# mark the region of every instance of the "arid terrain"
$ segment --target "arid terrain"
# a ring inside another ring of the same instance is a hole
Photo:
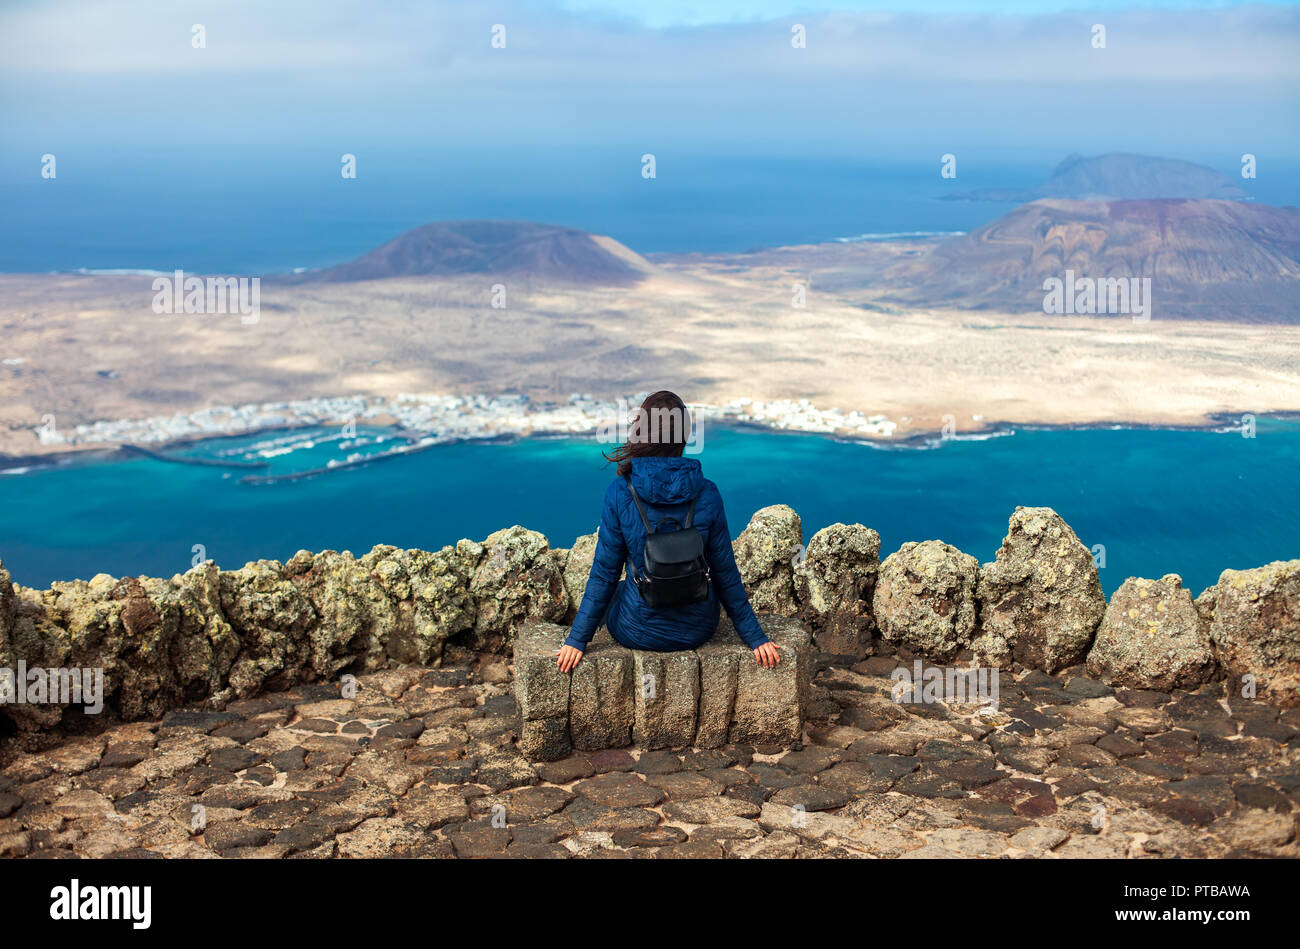
[[[887,415],[900,425],[896,437],[939,429],[949,414],[960,431],[996,423],[1197,425],[1215,416],[1300,410],[1300,324],[1173,318],[1158,298],[1149,323],[1122,316],[1058,316],[990,304],[986,293],[965,309],[929,304],[922,291],[929,281],[946,281],[934,294],[944,296],[961,276],[952,260],[973,239],[985,272],[1007,275],[990,260],[987,237],[803,246],[727,255],[637,255],[606,237],[575,241],[572,230],[492,245],[492,256],[463,258],[458,274],[429,271],[428,228],[410,232],[415,248],[393,243],[353,264],[344,276],[325,270],[319,278],[263,279],[259,320],[248,326],[236,315],[155,314],[152,277],[137,275],[0,275],[0,454],[16,458],[64,449],[40,444],[34,430],[49,415],[60,429],[99,419],[139,418],[213,406],[354,394],[393,396],[404,392],[522,393],[542,402],[584,391],[606,399],[669,386],[693,401],[719,403],[733,398],[808,399],[816,406]],[[1006,285],[1023,289],[1044,264],[1035,258],[1028,273],[1014,274]],[[378,261],[381,278],[367,280],[366,260]],[[1012,226],[1023,207],[988,228]]]

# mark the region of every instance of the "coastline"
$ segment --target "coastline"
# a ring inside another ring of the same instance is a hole
[[[412,425],[390,411],[389,399],[358,396],[301,401],[295,405],[311,405],[314,411],[264,424],[162,434],[155,429],[145,445],[138,439],[116,442],[105,437],[105,430],[146,430],[156,419],[108,420],[77,428],[83,436],[49,444],[47,452],[0,456],[0,473],[14,476],[69,464],[119,461],[142,457],[173,463],[232,468],[249,472],[239,481],[258,484],[294,480],[352,468],[432,448],[469,441],[486,443],[533,439],[579,438],[596,436],[617,424],[617,404],[573,396],[568,405],[549,403],[533,406],[525,396],[480,394],[472,396],[428,395],[403,399],[428,405],[431,400],[449,408],[494,407],[498,412],[459,412],[466,423],[458,426]],[[693,404],[690,408],[698,424],[766,434],[818,435],[832,440],[884,450],[926,450],[948,440],[968,441],[1013,435],[1018,431],[1148,430],[1229,432],[1240,430],[1245,412],[1215,412],[1190,421],[1099,420],[1090,422],[1015,421],[970,418],[965,426],[903,428],[879,415],[869,428],[834,427],[823,419],[868,418],[862,414],[818,409],[806,401],[765,403],[744,398],[720,405]],[[267,461],[227,461],[171,455],[167,453],[204,443],[338,427],[360,423],[402,443],[384,450],[302,471],[263,475]],[[283,403],[270,406],[224,406],[189,414],[193,416],[225,413],[236,419],[254,410],[282,411]],[[368,403],[361,416],[331,417],[318,411],[323,404],[355,403]],[[737,408],[795,405],[799,412],[753,417]],[[1257,417],[1286,421],[1300,420],[1300,410],[1256,412]],[[503,414],[499,410],[503,404],[513,410]]]
[[[836,244],[831,258],[824,249],[664,264],[634,287],[519,285],[503,310],[488,306],[480,281],[467,277],[263,287],[263,318],[254,327],[224,318],[184,318],[151,312],[145,277],[0,278],[1,318],[18,328],[5,347],[15,363],[0,370],[0,469],[49,464],[53,458],[129,444],[169,450],[191,440],[357,418],[379,423],[378,400],[398,401],[408,393],[443,393],[476,404],[500,392],[501,411],[486,423],[492,434],[590,433],[596,421],[538,419],[537,409],[580,415],[564,402],[574,392],[591,392],[604,401],[670,384],[696,403],[713,406],[712,423],[752,423],[766,431],[810,431],[880,447],[923,445],[945,433],[978,438],[1015,426],[1213,427],[1232,411],[1300,410],[1300,377],[1289,354],[1300,342],[1300,328],[1157,320],[1144,324],[1047,315],[1033,319],[996,312],[906,307],[886,313],[864,310],[880,294],[870,266],[898,263],[898,254],[852,251],[864,244]],[[489,434],[471,419],[448,415],[433,426],[398,417],[394,423],[452,438]],[[813,269],[824,275],[803,307],[790,305],[789,274]],[[744,395],[779,401],[777,411],[745,413]],[[59,432],[44,445],[34,432],[57,420]],[[321,398],[339,393],[366,393],[366,398]]]

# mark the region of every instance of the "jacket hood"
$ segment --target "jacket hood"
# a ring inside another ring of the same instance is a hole
[[[631,459],[632,468],[631,481],[639,496],[647,503],[672,504],[684,503],[698,496],[704,488],[704,479],[700,462],[694,458],[646,456]]]

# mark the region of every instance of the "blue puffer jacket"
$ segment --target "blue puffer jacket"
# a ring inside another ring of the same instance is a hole
[[[617,478],[606,491],[594,560],[580,607],[565,643],[585,651],[603,617],[616,641],[631,648],[658,651],[693,649],[710,640],[718,625],[721,601],[743,641],[752,649],[768,641],[751,607],[736,565],[722,499],[715,484],[704,478],[698,459],[654,456],[633,458],[631,480],[646,507],[651,525],[657,527],[660,520],[670,516],[683,523],[691,500],[698,496],[693,523],[702,533],[712,579],[709,598],[698,603],[667,609],[653,609],[645,604],[632,582],[618,583],[625,563],[629,558],[638,574],[643,571],[645,531],[625,479]]]

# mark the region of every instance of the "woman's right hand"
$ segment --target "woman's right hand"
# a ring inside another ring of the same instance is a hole
[[[761,645],[753,650],[755,658],[759,665],[769,669],[774,668],[781,660],[779,653],[780,646],[770,641]]]
[[[557,664],[561,672],[570,672],[581,660],[583,655],[583,651],[568,645],[562,645],[557,654]]]

